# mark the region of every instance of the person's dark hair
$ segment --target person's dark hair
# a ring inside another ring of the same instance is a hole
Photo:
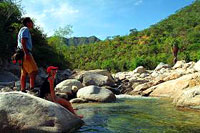
[[[22,20],[24,21],[22,22],[24,26],[28,26],[27,25],[28,22],[32,22],[33,23],[30,17],[26,17]]]

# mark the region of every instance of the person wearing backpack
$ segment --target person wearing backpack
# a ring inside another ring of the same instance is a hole
[[[20,30],[18,34],[18,44],[17,48],[23,50],[24,54],[24,56],[22,60],[21,75],[20,80],[21,86],[21,90],[22,92],[26,92],[26,79],[27,75],[29,75],[30,81],[30,91],[34,91],[34,89],[35,79],[38,72],[38,68],[36,63],[32,55],[32,40],[31,35],[29,30],[33,28],[33,21],[29,18],[31,17],[25,17],[23,20],[23,25],[24,25]]]

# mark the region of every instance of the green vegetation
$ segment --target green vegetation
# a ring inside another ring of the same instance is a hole
[[[167,63],[172,65],[173,61],[173,57],[171,49],[174,45],[179,47],[178,60],[197,61],[200,59],[200,1],[196,0],[192,5],[185,7],[169,17],[154,25],[149,28],[142,31],[138,31],[135,29],[131,29],[129,35],[125,36],[115,36],[112,38],[108,37],[105,41],[98,42],[90,45],[82,45],[77,47],[71,46],[63,49],[63,53],[65,57],[71,64],[70,68],[74,69],[76,68],[83,69],[97,69],[95,68],[107,69],[114,72],[119,71],[123,71],[132,70],[141,65],[149,69],[153,69],[161,62]]]
[[[91,44],[76,46],[66,46],[63,34],[67,34],[71,32],[71,28],[61,28],[57,30],[55,35],[48,39],[42,33],[38,26],[32,31],[33,35],[34,51],[36,60],[40,65],[44,64],[47,65],[52,64],[66,68],[75,69],[107,69],[112,72],[132,70],[141,65],[149,69],[153,69],[161,62],[167,63],[172,65],[173,61],[172,46],[179,46],[178,60],[197,61],[200,59],[200,1],[196,0],[193,4],[183,8],[167,18],[156,24],[151,26],[147,29],[138,32],[137,29],[130,29],[130,35],[109,37],[105,40]],[[10,3],[2,2],[0,4],[0,48],[1,57],[8,57],[7,55],[12,53],[12,49],[16,43],[16,34],[20,26],[21,12],[20,8],[14,4]],[[12,11],[12,15],[6,19],[8,16],[7,10]],[[15,29],[10,31],[10,27],[14,27]]]

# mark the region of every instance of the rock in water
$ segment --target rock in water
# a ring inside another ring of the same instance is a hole
[[[115,95],[110,90],[102,88],[97,86],[91,85],[92,86],[88,86],[80,89],[77,93],[77,97],[79,98],[86,99],[88,101],[103,102],[114,102],[116,99]]]
[[[0,131],[7,132],[11,130],[17,131],[32,132],[74,132],[74,131],[82,126],[84,122],[66,109],[58,104],[39,98],[25,93],[17,92],[6,92],[4,93],[0,93]]]

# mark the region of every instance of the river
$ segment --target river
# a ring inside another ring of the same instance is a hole
[[[118,96],[116,103],[92,103],[78,104],[72,105],[80,110],[77,111],[78,114],[83,114],[84,116],[83,120],[85,121],[85,125],[80,128],[76,133],[184,133],[186,132],[191,133],[200,132],[200,111],[178,109],[173,105],[171,101],[167,99],[153,98],[144,97],[124,96]]]

